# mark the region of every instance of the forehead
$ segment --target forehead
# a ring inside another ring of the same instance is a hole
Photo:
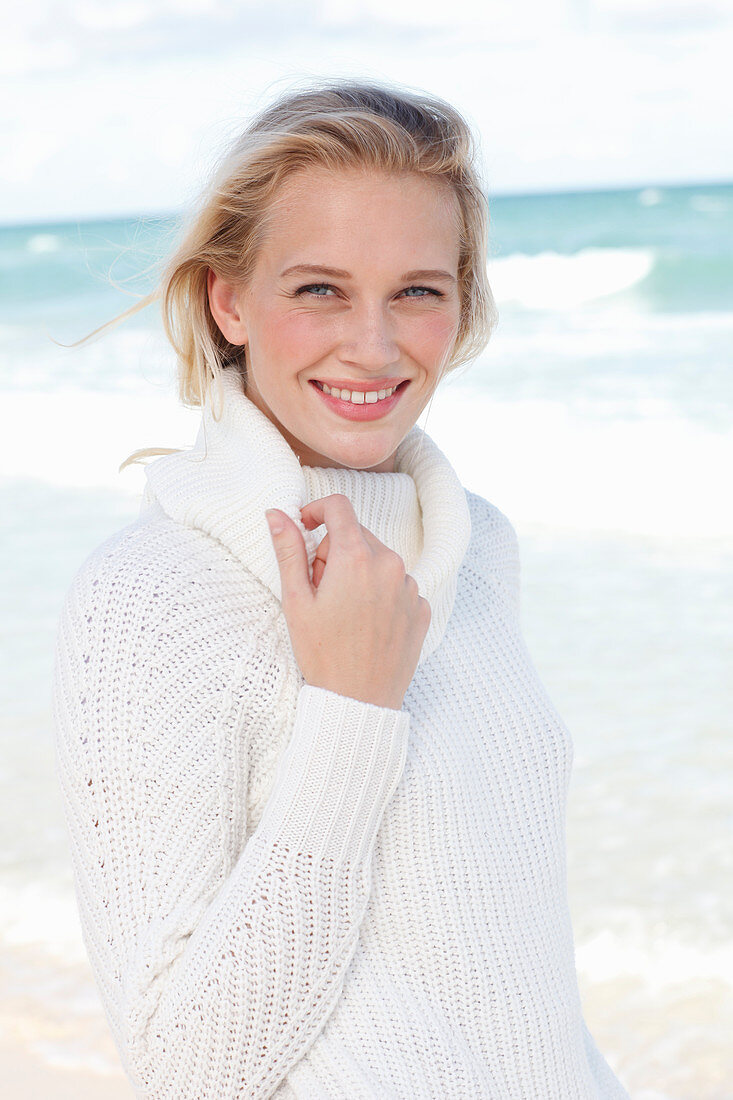
[[[268,210],[267,227],[263,248],[272,261],[287,259],[327,262],[325,253],[339,252],[342,261],[337,265],[332,254],[329,260],[335,266],[345,266],[347,257],[361,258],[364,262],[381,255],[386,264],[393,255],[396,262],[406,263],[405,253],[410,253],[410,267],[430,267],[451,264],[458,269],[460,209],[455,193],[448,183],[415,173],[397,173],[365,168],[334,170],[318,166],[299,170],[286,179]]]

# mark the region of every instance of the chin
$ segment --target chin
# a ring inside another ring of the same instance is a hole
[[[381,448],[377,449],[366,447],[360,449],[351,447],[338,454],[333,455],[332,462],[354,469],[369,469],[383,464],[389,460],[394,453],[395,448],[387,449]]]

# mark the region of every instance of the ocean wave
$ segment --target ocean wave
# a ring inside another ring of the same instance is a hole
[[[718,217],[722,217],[730,211],[731,207],[729,202],[721,195],[711,195],[702,193],[693,195],[690,199],[690,205],[692,209],[699,213],[708,214]]]
[[[635,922],[636,928],[624,935],[606,929],[600,930],[585,942],[576,942],[576,963],[579,974],[588,982],[601,983],[632,977],[642,982],[648,993],[659,993],[667,987],[707,981],[717,981],[733,989],[733,945],[705,943],[702,939],[694,943],[686,942],[671,930],[659,931],[639,914]]]
[[[570,406],[561,400],[496,401],[480,390],[446,389],[428,412],[427,431],[450,457],[464,485],[492,500],[517,523],[540,524],[549,528],[690,539],[733,538],[733,515],[719,504],[725,497],[725,472],[733,466],[733,431],[717,431],[684,418],[666,402],[650,400],[638,404],[634,417],[607,417],[593,403]]]
[[[489,279],[497,303],[516,303],[528,309],[559,309],[577,306],[626,290],[645,279],[654,267],[655,255],[652,248],[602,248],[590,247],[566,256],[549,250],[532,255],[517,253],[488,261]]]
[[[105,488],[123,495],[139,495],[142,489],[143,471],[135,465],[119,473],[119,466],[132,451],[146,446],[183,447],[193,444],[198,427],[199,414],[178,405],[170,392],[148,392],[142,400],[139,391],[128,393],[99,393],[69,390],[53,394],[23,391],[5,393],[6,433],[2,472],[6,479],[32,479],[48,485],[66,488]]]
[[[45,954],[67,964],[81,964],[87,959],[82,939],[79,919],[72,887],[68,881],[55,881],[48,875],[28,882],[20,883],[4,876],[0,880],[0,940],[4,954],[30,947],[41,947]]]
[[[44,233],[35,234],[29,238],[26,244],[27,251],[33,254],[39,254],[59,251],[63,243],[60,237],[54,234]]]
[[[548,313],[523,316],[521,321],[503,315],[488,349],[467,371],[473,377],[484,377],[489,386],[508,356],[513,363],[524,361],[525,368],[539,379],[555,368],[555,363],[593,360],[594,372],[618,373],[632,367],[641,380],[660,363],[673,374],[680,356],[710,359],[718,346],[725,359],[721,373],[729,371],[729,351],[733,335],[733,312],[712,310],[671,313],[642,312],[625,303],[607,302],[602,310]],[[114,310],[102,315],[97,304],[93,310],[76,314],[72,325],[60,309],[56,315],[42,309],[26,316],[16,315],[0,320],[0,385],[5,389],[59,391],[68,388],[139,390],[142,398],[149,392],[150,380],[164,384],[173,377],[176,357],[163,335],[157,313],[149,310],[84,346],[72,349],[53,343],[53,339],[71,344],[114,316]]]
[[[714,942],[699,935],[694,942],[686,940],[671,924],[660,929],[653,916],[636,910],[622,913],[621,927],[613,927],[616,913],[608,911],[608,927],[600,927],[585,938],[576,935],[575,952],[578,972],[585,983],[600,984],[632,977],[643,985],[648,993],[657,994],[669,986],[715,980],[733,989],[733,945],[727,942]],[[37,948],[47,960],[53,959],[67,966],[85,965],[86,957],[73,890],[69,882],[54,883],[44,878],[23,884],[0,882],[0,943],[6,960],[18,952],[26,959],[28,948]],[[576,912],[582,909],[582,899],[575,897]]]

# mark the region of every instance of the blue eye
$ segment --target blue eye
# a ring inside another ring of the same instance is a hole
[[[432,295],[435,296],[442,297],[442,292],[436,290],[432,288],[417,286],[407,287],[404,293],[410,297],[424,297]],[[416,291],[425,292],[415,295],[409,294],[410,291]]]
[[[307,295],[311,296],[324,298],[331,295],[331,292],[335,292],[335,288],[330,284],[310,284],[297,289],[294,296],[303,296]],[[412,286],[407,288],[401,293],[408,297],[415,298],[423,298],[431,296],[440,298],[444,296],[442,292],[434,288],[418,286]]]
[[[307,293],[319,297],[324,297],[328,294],[318,292],[323,291],[328,291],[334,289],[328,284],[312,284],[310,285],[301,287],[296,292],[297,295],[301,295]]]

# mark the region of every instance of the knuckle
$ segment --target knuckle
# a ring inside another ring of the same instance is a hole
[[[372,562],[372,554],[370,549],[366,542],[355,533],[354,537],[349,539],[346,545],[350,561],[355,567],[366,567]]]
[[[330,494],[325,500],[332,502],[332,506],[337,507],[342,510],[354,513],[353,512],[353,507],[350,500],[345,494],[339,493]]]
[[[382,561],[384,568],[398,579],[403,579],[406,577],[405,564],[403,558],[395,551],[389,548],[385,548],[382,552]]]
[[[418,596],[419,591],[418,584],[414,577],[410,574],[405,574],[405,585],[409,596]]]

